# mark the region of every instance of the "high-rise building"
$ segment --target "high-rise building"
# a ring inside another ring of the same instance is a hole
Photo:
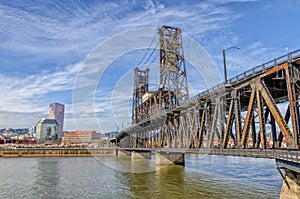
[[[64,114],[65,106],[62,104],[55,102],[53,103],[51,103],[49,109],[49,119],[55,119],[57,122],[59,126],[58,133],[58,138],[61,138],[63,135],[63,130],[64,118]]]

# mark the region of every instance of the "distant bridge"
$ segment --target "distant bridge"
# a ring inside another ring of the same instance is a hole
[[[135,73],[132,112],[132,126],[122,130],[117,137],[118,146],[126,151],[147,152],[184,153],[243,156],[249,157],[276,158],[279,167],[286,168],[286,177],[290,176],[290,172],[298,172],[296,176],[300,179],[299,169],[300,147],[299,103],[300,97],[300,49],[255,67],[236,76],[223,83],[217,85],[189,99],[187,82],[187,72],[185,67],[181,33],[182,29],[164,26],[158,30],[160,45],[160,88],[156,91],[149,91],[148,84],[148,69],[143,70],[136,68]],[[288,106],[282,111],[282,102]]]

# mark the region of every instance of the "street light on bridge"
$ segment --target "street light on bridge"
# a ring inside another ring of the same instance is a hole
[[[227,82],[227,73],[226,64],[226,60],[225,51],[229,50],[233,48],[237,49],[241,49],[240,48],[235,46],[232,46],[226,49],[223,49],[223,57],[224,71],[224,81],[226,86]]]

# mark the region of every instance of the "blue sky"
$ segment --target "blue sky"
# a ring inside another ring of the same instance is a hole
[[[51,102],[55,101],[66,104],[65,130],[83,129],[91,129],[103,132],[117,129],[127,125],[130,120],[130,111],[129,107],[132,87],[132,69],[140,61],[146,50],[135,51],[122,56],[111,64],[99,81],[94,94],[94,106],[80,109],[75,116],[82,118],[84,122],[79,125],[74,118],[74,101],[73,97],[76,78],[87,62],[88,58],[99,45],[116,35],[139,28],[158,28],[164,24],[182,28],[184,34],[198,42],[208,53],[222,75],[222,49],[232,46],[239,46],[241,50],[232,50],[226,54],[229,77],[269,60],[300,48],[299,27],[298,22],[300,18],[300,1],[294,0],[265,0],[261,1],[249,0],[163,1],[150,0],[146,1],[81,1],[53,0],[49,1],[17,0],[0,0],[0,89],[1,93],[0,102],[0,128],[8,128],[29,127],[33,125],[42,117],[47,117],[48,107]],[[201,85],[201,80],[194,77],[192,71],[188,72],[188,78],[196,94],[206,87]],[[98,123],[89,123],[95,116]],[[146,41],[150,44],[151,40]]]

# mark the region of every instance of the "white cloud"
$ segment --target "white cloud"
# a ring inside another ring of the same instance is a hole
[[[8,76],[0,75],[0,89],[3,94],[0,98],[0,113],[1,121],[0,125],[4,127],[11,127],[15,126],[22,127],[27,127],[36,123],[39,118],[47,116],[48,112],[49,100],[47,99],[52,93],[64,91],[72,91],[74,79],[78,69],[80,68],[80,64],[76,64],[74,65],[69,65],[56,71],[44,71],[39,74],[32,75],[24,77],[16,76]]]
[[[59,1],[55,3],[42,3],[38,5],[30,2],[14,1],[7,2],[0,5],[0,39],[2,43],[0,47],[0,53],[5,51],[12,52],[20,57],[30,59],[34,65],[40,65],[39,70],[35,71],[35,74],[23,77],[3,74],[0,77],[0,90],[6,95],[0,98],[0,117],[4,118],[4,114],[19,114],[18,118],[27,117],[31,118],[47,113],[49,101],[45,97],[53,92],[67,91],[70,96],[77,73],[84,68],[80,64],[68,65],[70,62],[75,63],[82,59],[101,42],[113,35],[137,28],[152,27],[157,28],[164,24],[181,27],[184,33],[204,43],[208,38],[207,34],[216,29],[218,33],[214,35],[219,38],[207,47],[212,48],[222,42],[238,42],[238,35],[220,37],[222,34],[221,29],[229,25],[240,16],[227,7],[225,3],[234,2],[243,2],[247,0],[206,1],[195,4],[189,4],[189,2],[182,2],[172,5],[155,1],[148,0],[142,3],[138,2],[130,3],[126,1],[121,1],[117,3],[101,2],[95,4],[87,3],[81,3],[65,4]],[[81,124],[76,128],[98,128],[95,123],[95,113],[99,116],[101,122],[107,123],[103,130],[115,129],[114,123],[106,121],[113,116],[110,112],[112,106],[118,112],[114,112],[122,119],[115,122],[121,127],[122,120],[128,117],[128,106],[119,100],[131,96],[132,92],[128,93],[131,88],[133,81],[126,80],[123,92],[118,92],[118,98],[112,96],[112,92],[103,88],[89,92],[83,89],[81,94],[83,98],[97,94],[94,103],[90,101],[86,104],[79,101],[74,104],[67,103],[66,122],[72,122],[68,128],[75,128],[71,117],[74,110],[76,109],[75,117],[80,117],[85,125]],[[242,50],[239,52],[250,55],[246,58],[228,57],[228,62],[235,63],[227,65],[233,70],[237,70],[233,67],[239,64],[254,63],[258,55],[267,52],[268,48],[264,47],[260,42],[247,48],[252,54]],[[95,82],[95,66],[99,65],[84,64],[84,67],[90,67],[88,78],[81,79],[80,85],[84,88]],[[132,39],[121,42],[133,43],[142,35],[132,35]],[[101,61],[103,57],[93,57],[88,57],[90,63]],[[43,64],[48,62],[55,63],[55,68],[43,68]],[[6,124],[13,125],[15,120],[10,118]],[[197,78],[190,74],[190,81],[196,82]],[[66,67],[57,67],[57,65],[67,65]],[[217,60],[222,60],[216,54]],[[37,113],[29,116],[31,112]],[[200,87],[195,87],[198,92]],[[135,58],[138,63],[139,58]]]

